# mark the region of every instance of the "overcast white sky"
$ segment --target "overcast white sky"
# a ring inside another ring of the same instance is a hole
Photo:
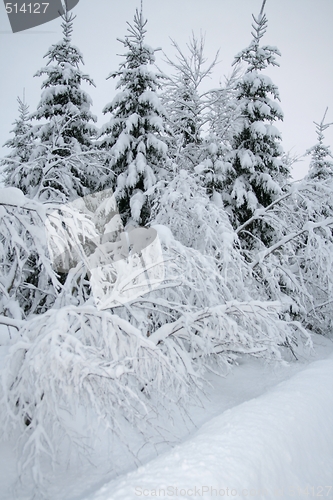
[[[328,105],[327,121],[333,121],[333,0],[267,0],[266,9],[268,28],[263,43],[277,46],[281,52],[280,68],[274,68],[267,73],[279,87],[282,107],[285,115],[284,122],[278,125],[283,135],[284,149],[300,156],[316,142],[316,136],[313,121],[320,121]],[[222,76],[230,73],[234,55],[251,42],[251,13],[258,14],[263,0],[144,0],[144,13],[148,20],[146,42],[155,47],[160,47],[169,55],[173,54],[169,37],[174,38],[183,48],[192,31],[199,36],[201,31],[206,37],[206,55],[211,59],[220,48],[220,63],[215,69],[211,86],[217,85]],[[96,89],[90,87],[89,92],[94,102],[93,111],[98,117],[100,127],[106,120],[100,110],[114,97],[113,82],[104,80],[110,72],[118,68],[122,46],[117,40],[126,34],[126,21],[132,21],[135,8],[139,6],[139,0],[81,0],[73,11],[77,16],[74,27],[73,41],[84,54],[85,70],[95,81]],[[11,124],[17,117],[17,95],[22,96],[24,87],[30,111],[35,111],[40,95],[41,78],[33,78],[34,73],[46,63],[43,58],[49,46],[61,39],[60,19],[24,32],[12,34],[4,5],[0,2],[0,66],[1,70],[0,91],[0,147],[10,136]],[[294,177],[301,177],[307,172],[308,160],[306,159],[295,168]],[[326,132],[326,143],[333,146],[333,126]],[[157,52],[157,64],[162,65],[163,53]],[[1,148],[0,156],[6,155],[6,148]]]

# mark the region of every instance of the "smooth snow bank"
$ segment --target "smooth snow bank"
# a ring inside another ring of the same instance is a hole
[[[189,440],[137,470],[109,483],[93,495],[85,498],[92,500],[129,500],[141,498],[219,498],[227,497],[272,499],[333,498],[333,464],[333,355],[327,359],[314,362],[290,379],[279,384],[263,395],[234,407],[208,422]]]

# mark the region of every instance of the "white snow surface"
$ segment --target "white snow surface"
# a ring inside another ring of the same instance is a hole
[[[7,187],[5,188],[0,188],[0,204],[4,204],[19,206],[17,207],[22,206],[26,204],[27,200],[23,194],[22,191],[14,187]]]
[[[286,499],[320,496],[333,499],[333,353],[326,359],[313,362],[288,380],[283,381],[261,395],[225,411],[205,424],[189,439],[169,452],[130,473],[107,484],[94,494],[83,498],[87,500],[133,500],[139,498],[220,498],[230,496],[235,498]]]

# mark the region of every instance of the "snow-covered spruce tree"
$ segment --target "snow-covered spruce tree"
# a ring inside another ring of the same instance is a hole
[[[241,225],[251,217],[256,209],[267,206],[277,197],[281,194],[281,189],[288,179],[289,173],[287,166],[283,163],[282,158],[283,151],[280,142],[280,133],[273,124],[277,120],[282,120],[283,114],[278,103],[279,97],[278,90],[270,78],[261,73],[267,66],[278,66],[276,56],[280,54],[277,48],[265,45],[261,46],[260,42],[266,31],[267,25],[267,18],[262,9],[257,18],[253,16],[252,33],[253,38],[249,46],[236,55],[234,64],[244,62],[248,64],[246,72],[238,84],[237,98],[243,121],[241,128],[234,136],[232,142],[233,150],[229,158],[229,166],[226,170],[226,176],[224,184],[224,200],[230,214],[234,227]],[[253,226],[247,227],[247,233],[240,234],[240,239],[250,247],[259,239],[265,243],[271,242],[273,236],[270,227],[264,222],[256,221]]]
[[[22,101],[19,96],[17,99],[18,103],[19,118],[14,122],[15,128],[10,132],[14,133],[14,137],[6,142],[5,145],[13,150],[1,161],[1,167],[3,167],[4,183],[7,186],[11,186],[21,189],[26,195],[27,188],[32,180],[29,175],[29,167],[27,170],[26,165],[29,160],[33,148],[32,131],[32,125],[29,112],[29,107],[25,101],[25,97]]]
[[[304,210],[309,221],[316,222],[329,218],[333,216],[333,203],[332,199],[333,187],[333,156],[329,146],[324,145],[324,131],[333,123],[325,123],[325,120],[328,108],[327,108],[320,123],[315,122],[318,141],[314,146],[307,150],[305,154],[311,156],[309,170],[303,181],[308,187],[308,196],[302,198],[298,203],[299,210]]]
[[[121,90],[109,105],[105,106],[103,113],[111,113],[111,118],[108,123],[103,126],[101,133],[101,148],[107,149],[111,155],[110,168],[110,180],[108,186],[114,188],[121,216],[125,225],[130,219],[135,224],[145,225],[148,221],[150,216],[150,201],[146,193],[159,179],[165,177],[168,166],[167,146],[164,140],[164,128],[165,112],[157,95],[162,75],[149,68],[155,61],[154,50],[145,43],[146,25],[148,21],[144,19],[142,11],[136,11],[133,25],[128,23],[128,34],[121,42],[127,50],[124,62],[121,63],[119,70],[110,74],[108,78],[119,78],[116,88]]]
[[[166,60],[175,74],[167,78],[162,97],[162,101],[167,111],[168,119],[168,131],[170,135],[170,153],[177,164],[184,168],[193,169],[200,161],[203,142],[203,128],[207,121],[207,115],[212,97],[209,92],[202,91],[202,83],[211,73],[217,61],[218,53],[210,64],[205,67],[207,60],[204,54],[204,38],[197,39],[193,33],[187,45],[189,55],[185,54],[176,42],[172,40],[172,45],[176,51],[175,62],[166,55]]]
[[[81,196],[94,189],[97,182],[99,164],[97,154],[92,153],[92,139],[96,134],[95,117],[90,110],[92,102],[90,97],[81,87],[82,81],[93,85],[91,78],[82,72],[79,67],[83,62],[82,53],[71,42],[74,16],[66,8],[62,18],[63,37],[61,41],[51,46],[45,56],[49,59],[47,65],[37,72],[35,76],[47,76],[42,85],[43,92],[36,112],[32,113],[32,117],[40,122],[34,127],[34,134],[38,142],[30,158],[30,167],[33,172],[34,178],[29,187],[28,195],[32,197],[36,196],[42,200],[52,200],[57,199],[64,201]]]
[[[307,179],[311,181],[333,179],[333,157],[331,152],[329,146],[325,146],[324,141],[324,131],[333,123],[326,123],[325,125],[325,120],[328,108],[327,108],[322,119],[320,123],[314,122],[316,126],[316,131],[318,140],[317,143],[306,152],[307,155],[311,155],[311,159],[309,171]]]

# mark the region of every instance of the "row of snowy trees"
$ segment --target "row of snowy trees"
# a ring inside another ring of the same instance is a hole
[[[333,166],[331,151],[324,144],[325,118],[317,125],[318,143],[307,153],[312,156],[309,174],[300,182],[290,180],[290,159],[282,150],[280,133],[273,123],[283,118],[277,86],[262,72],[270,65],[276,66],[279,53],[276,47],[261,45],[268,23],[263,11],[253,19],[252,43],[235,57],[235,70],[224,85],[203,93],[201,83],[211,72],[218,58],[207,64],[203,41],[191,37],[187,54],[174,42],[176,61],[168,60],[174,73],[171,77],[154,68],[155,51],[145,43],[146,23],[142,11],[137,11],[123,43],[126,52],[121,66],[109,76],[117,80],[117,95],[104,109],[110,120],[98,131],[89,96],[81,87],[82,82],[94,83],[80,68],[84,59],[72,42],[73,17],[67,10],[63,17],[63,39],[47,51],[48,64],[36,74],[46,76],[37,111],[29,115],[27,104],[19,99],[19,117],[15,124],[14,137],[6,143],[12,152],[2,160],[5,188],[0,190],[0,233],[1,277],[0,322],[17,330],[3,377],[1,407],[5,417],[4,434],[13,428],[21,429],[21,475],[46,468],[43,456],[48,455],[56,463],[62,438],[86,451],[68,416],[73,420],[83,406],[87,410],[88,428],[94,430],[92,414],[99,416],[108,428],[126,442],[121,423],[123,419],[146,433],[151,414],[173,404],[185,408],[204,385],[204,372],[209,368],[226,372],[238,356],[245,354],[270,360],[281,360],[284,347],[295,353],[298,341],[311,344],[309,330],[327,334],[332,328],[333,242],[332,180]],[[34,481],[41,483],[44,473],[34,475]]]

